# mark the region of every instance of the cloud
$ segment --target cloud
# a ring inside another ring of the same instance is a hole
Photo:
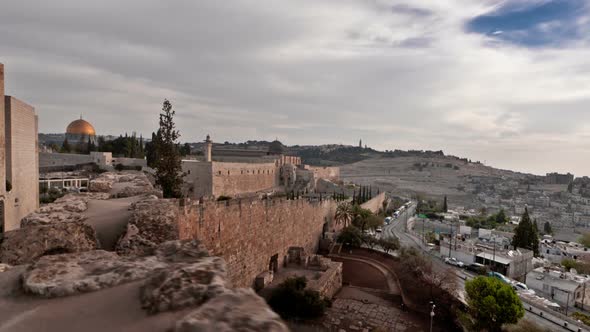
[[[520,0],[508,8],[502,0],[370,0],[308,0],[284,3],[270,0],[200,1],[105,1],[86,3],[72,0],[34,1],[5,3],[0,12],[0,61],[5,64],[8,92],[34,105],[40,117],[40,132],[60,132],[81,113],[102,133],[115,134],[134,131],[148,135],[157,127],[157,117],[164,97],[173,101],[183,141],[200,141],[209,133],[217,141],[239,141],[278,138],[288,144],[309,144],[365,142],[379,149],[437,149],[504,167],[540,173],[556,170],[584,174],[586,161],[579,152],[590,150],[585,127],[590,91],[590,47],[581,33],[558,44],[552,43],[571,29],[578,31],[588,25],[590,14],[585,6],[572,16],[564,15],[534,21],[523,27],[505,20],[554,2]],[[526,43],[539,37],[542,43]]]

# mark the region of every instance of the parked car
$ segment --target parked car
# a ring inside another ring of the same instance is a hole
[[[507,278],[507,277],[500,273],[491,271],[488,274],[489,277],[493,277],[498,279],[503,282],[508,284],[512,284],[510,279]]]
[[[378,227],[374,230],[378,233],[381,233],[383,231],[382,227]]]
[[[485,265],[477,263],[473,263],[466,266],[466,270],[476,273],[480,275],[485,275],[487,271],[487,269]]]
[[[520,282],[514,282],[512,285],[514,289],[518,292],[521,292],[533,295],[535,294],[534,290],[527,288],[529,287],[525,284]]]
[[[455,266],[462,268],[464,267],[464,263],[460,261],[459,262],[456,258],[452,258],[446,257],[444,261],[447,264]]]

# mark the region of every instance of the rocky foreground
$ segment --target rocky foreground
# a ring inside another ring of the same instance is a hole
[[[158,246],[152,256],[132,258],[101,250],[43,256],[18,273],[21,282],[10,285],[12,289],[8,291],[0,273],[0,283],[5,294],[19,295],[26,297],[52,299],[59,305],[59,298],[88,293],[101,292],[128,283],[139,282],[138,303],[149,318],[155,315],[164,315],[168,312],[182,311],[182,315],[173,321],[168,330],[181,332],[202,331],[288,331],[287,327],[280,319],[252,289],[231,289],[226,275],[225,262],[221,258],[209,256],[207,250],[196,241],[168,241]],[[0,321],[0,331],[13,331],[8,328]],[[68,325],[65,321],[63,331],[69,331]],[[4,294],[0,294],[0,303]]]

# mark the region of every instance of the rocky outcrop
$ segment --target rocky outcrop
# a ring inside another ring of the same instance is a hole
[[[123,258],[114,253],[101,250],[95,250],[80,253],[43,256],[37,262],[33,263],[23,275],[23,287],[26,292],[49,298],[65,296],[98,290],[145,278],[156,270],[166,268],[168,265],[152,256],[133,260]]]
[[[225,262],[220,257],[207,257],[205,258],[200,258],[197,262],[173,269],[169,269],[161,271],[149,279],[141,291],[141,295],[142,307],[151,313],[161,312],[199,305],[214,297],[227,291],[226,284],[226,273]]]
[[[10,265],[2,263],[0,263],[0,273],[3,272],[4,272],[8,271],[11,267]]]
[[[74,222],[64,222],[38,226],[29,226],[4,233],[4,239],[0,247],[0,262],[16,265],[31,263],[43,255],[59,253],[72,253],[98,249],[99,245],[94,229],[80,221]]]
[[[41,207],[35,212],[30,214],[21,220],[21,227],[37,226],[60,222],[73,222],[86,220],[82,213],[88,209],[88,201],[97,199],[102,200],[110,198],[108,194],[100,193],[76,193],[74,194],[67,194],[54,202]]]
[[[263,299],[258,296],[252,289],[240,289],[239,290],[227,292],[209,301],[177,322],[175,332],[215,332],[238,331],[259,331],[280,332],[289,331],[285,324],[281,321],[280,317],[269,308]]]
[[[155,249],[153,255],[142,257],[122,257],[115,253],[101,250],[96,250],[71,254],[45,255],[27,268],[20,266],[21,284],[27,293],[50,298],[95,291],[133,281],[145,280],[138,295],[142,306],[149,312],[155,314],[160,312],[192,307],[184,317],[171,327],[174,331],[289,331],[277,314],[269,309],[264,300],[251,290],[230,290],[227,279],[225,263],[222,258],[209,256],[207,251],[198,241],[182,240],[164,242]]]
[[[115,198],[131,197],[146,194],[152,194],[161,195],[155,189],[145,174],[141,172],[106,172],[90,182],[89,190],[95,192],[110,193]]]
[[[177,219],[179,214],[177,203],[173,200],[156,199],[154,195],[149,197],[132,205],[133,213],[128,225],[126,233],[119,239],[116,248],[117,252],[124,255],[150,255],[157,246],[164,242],[178,239]]]

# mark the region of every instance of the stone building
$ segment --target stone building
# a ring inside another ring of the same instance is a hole
[[[555,269],[541,267],[531,271],[527,274],[526,285],[540,295],[558,303],[565,307],[577,307],[587,309],[590,302],[590,277]]]
[[[545,183],[550,184],[569,184],[574,181],[574,175],[570,173],[564,174],[560,174],[555,172],[553,173],[547,173],[545,177]]]
[[[18,228],[22,218],[35,210],[39,204],[39,171],[37,132],[38,119],[32,106],[11,96],[5,96],[4,89],[4,67],[0,63],[0,110],[4,111],[0,121],[0,166],[0,193],[0,233]]]
[[[338,181],[340,174],[338,167],[313,167],[301,164],[301,157],[281,155],[284,150],[281,143],[277,141],[272,142],[267,153],[259,150],[255,152],[246,150],[242,152],[235,150],[227,151],[220,157],[216,156],[210,136],[206,137],[205,144],[204,159],[182,160],[182,166],[185,184],[183,189],[186,196],[194,198],[229,196],[236,197],[263,191],[282,190],[314,190],[318,179],[323,178],[330,181]]]

